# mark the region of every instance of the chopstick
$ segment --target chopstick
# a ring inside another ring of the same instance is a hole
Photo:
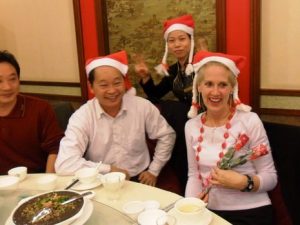
[[[163,208],[161,209],[166,212],[167,212],[171,210],[175,205],[176,203],[179,199],[177,199],[177,200],[171,203]]]
[[[67,190],[74,186],[79,180],[80,179],[76,179],[74,180],[73,181],[73,182],[64,189]]]
[[[78,178],[76,179],[69,185],[64,189],[67,190],[74,186],[79,180]],[[102,163],[102,161],[101,161],[97,164],[96,169],[98,170]]]

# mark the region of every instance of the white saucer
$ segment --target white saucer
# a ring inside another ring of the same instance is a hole
[[[171,215],[172,215],[176,218],[177,222],[177,224],[192,225],[209,225],[211,222],[213,218],[212,216],[212,212],[205,208],[203,214],[200,215],[195,217],[189,217],[187,218],[181,215],[173,208],[167,213]]]
[[[138,223],[142,225],[155,225],[156,223],[157,218],[166,214],[166,212],[160,209],[151,209],[144,211],[139,214],[138,217]]]
[[[97,187],[101,185],[102,184],[101,179],[102,176],[100,176],[102,175],[98,176],[96,180],[93,182],[89,184],[84,184],[79,182],[72,187],[70,188],[73,190],[80,191],[92,189]]]
[[[80,217],[78,219],[71,223],[71,225],[84,225],[84,224],[90,217],[93,211],[94,205],[93,207],[93,203],[88,199],[86,199],[86,204],[82,212]],[[5,225],[15,225],[13,221],[12,220],[12,213],[6,221]]]

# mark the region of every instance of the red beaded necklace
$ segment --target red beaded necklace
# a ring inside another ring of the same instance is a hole
[[[200,170],[199,159],[200,161],[200,152],[202,151],[202,147],[201,144],[203,141],[204,140],[203,136],[205,129],[204,131],[204,126],[207,120],[207,112],[206,112],[202,114],[201,119],[201,126],[199,130],[200,132],[198,139],[199,144],[196,151],[195,152],[196,162],[197,160],[198,177],[201,181],[203,187],[207,187],[209,185],[209,181],[210,177],[208,177],[204,179],[203,178],[201,175]],[[225,124],[226,131],[225,131],[223,136],[224,138],[224,140],[221,145],[221,151],[219,154],[219,159],[220,161],[223,157],[226,151],[227,145],[226,140],[228,139],[229,135],[229,129],[231,128],[231,124],[230,122],[235,112],[235,110],[234,108],[230,110],[230,113],[227,118],[227,122]]]

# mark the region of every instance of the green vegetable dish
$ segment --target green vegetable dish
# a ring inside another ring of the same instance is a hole
[[[78,193],[70,191],[54,191],[37,196],[27,201],[21,205],[17,208],[13,215],[13,221],[15,225],[27,225],[31,224],[40,225],[51,225],[59,223],[68,219],[72,217],[78,213],[81,209],[85,201],[81,198],[64,205],[60,204],[69,199],[79,195]],[[37,215],[40,211],[45,208],[51,208],[51,213],[50,213],[37,221],[33,223],[32,222],[33,217]]]

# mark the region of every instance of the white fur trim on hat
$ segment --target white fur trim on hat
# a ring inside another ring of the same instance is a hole
[[[185,70],[186,75],[190,75],[194,72],[194,68],[192,64],[193,57],[194,43],[194,38],[192,34],[191,36],[191,45],[189,55],[188,63]]]
[[[164,39],[167,41],[168,36],[170,32],[177,30],[180,30],[185,32],[191,35],[193,35],[194,31],[195,30],[191,27],[184,24],[176,23],[178,24],[174,24],[167,28],[165,32],[164,33]]]
[[[198,101],[198,96],[199,94],[197,89],[197,85],[198,73],[196,73],[193,80],[192,98],[192,104],[188,113],[188,118],[195,118],[193,117],[197,116],[198,112],[198,107],[196,107],[196,104],[199,104],[200,108],[201,107],[199,102]]]
[[[223,64],[229,68],[233,73],[237,77],[240,72],[240,71],[237,67],[235,63],[231,60],[227,58],[223,57],[215,56],[210,56],[203,59],[199,62],[195,64],[194,63],[194,68],[196,72],[204,65],[209,62],[214,61],[219,62]]]
[[[252,108],[248,105],[246,105],[242,103],[241,102],[238,96],[238,83],[236,83],[236,84],[233,91],[233,100],[237,110],[248,112],[250,112]]]
[[[162,75],[169,76],[169,74],[167,68],[168,67],[167,62],[168,48],[167,41],[165,45],[165,50],[164,55],[162,61],[162,63],[156,66],[155,69],[158,74]]]
[[[97,67],[102,66],[111,66],[117,69],[121,72],[123,76],[126,76],[128,69],[128,65],[123,64],[116,60],[109,58],[99,58],[90,62],[86,67],[86,71],[87,75],[94,69]]]

